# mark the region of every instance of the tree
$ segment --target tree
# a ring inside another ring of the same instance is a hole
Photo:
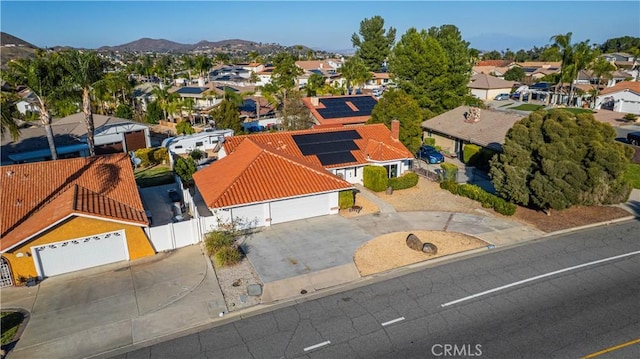
[[[449,97],[453,91],[449,84],[447,55],[436,39],[430,36],[423,30],[419,32],[414,28],[410,28],[401,38],[394,48],[389,59],[389,69],[399,87],[416,100],[421,108],[428,110],[428,116],[443,112],[445,108],[444,99]]]
[[[126,104],[119,104],[117,108],[115,114],[116,117],[126,119],[133,119],[133,111],[130,105]]]
[[[168,113],[172,108],[172,104],[178,97],[176,93],[169,93],[167,89],[162,87],[154,87],[152,90],[152,94],[155,98],[156,102],[163,111],[164,115],[164,119],[168,119]]]
[[[211,68],[212,63],[211,58],[205,55],[198,55],[194,60],[195,64],[195,68],[198,72],[200,77],[203,77],[208,74],[208,72]]]
[[[197,170],[197,165],[192,157],[188,157],[186,158],[178,156],[176,159],[174,166],[174,171],[180,178],[184,184],[189,185],[193,182],[193,175]]]
[[[195,133],[195,131],[192,127],[189,121],[180,121],[176,126],[176,130],[177,134],[182,134],[189,135]]]
[[[356,56],[352,56],[346,60],[342,66],[338,70],[346,81],[347,94],[352,94],[352,87],[359,87],[364,85],[372,76],[371,72],[367,68],[364,62],[360,58]]]
[[[621,52],[625,52],[630,53],[633,48],[640,48],[640,37],[623,36],[623,37],[612,38],[607,40],[600,46],[600,50],[604,53]]]
[[[569,104],[573,106],[574,85],[581,71],[587,68],[593,61],[596,57],[597,53],[592,50],[589,44],[589,40],[587,40],[573,45],[572,54],[570,61],[572,62],[567,66],[566,73],[570,83]]]
[[[375,16],[369,19],[366,18],[360,22],[359,35],[354,33],[351,38],[353,47],[356,48],[356,56],[363,60],[368,70],[373,72],[377,72],[381,71],[383,64],[387,59],[390,53],[392,47],[395,41],[396,29],[391,27],[387,30],[384,29],[384,19],[380,16]]]
[[[567,67],[570,63],[570,61],[572,54],[572,50],[571,41],[572,33],[568,32],[567,34],[560,34],[552,36],[549,40],[554,42],[554,46],[557,47],[561,57],[561,69],[559,79],[554,91],[555,103],[557,104],[559,103],[557,95],[559,90],[562,86],[562,84],[565,79],[566,75]]]
[[[603,87],[603,80],[607,81],[613,78],[613,73],[617,68],[603,57],[598,57],[590,66],[593,76],[598,79],[598,84],[597,84],[593,98],[595,99],[597,97],[601,87]],[[593,105],[595,106],[595,101],[593,101]]]
[[[33,58],[14,60],[8,63],[9,70],[6,77],[8,82],[14,85],[24,85],[32,90],[36,98],[34,105],[38,108],[40,119],[44,127],[52,159],[57,161],[58,157],[51,125],[52,121],[52,112],[55,108],[54,103],[63,96],[63,79],[61,71],[55,71],[59,63],[59,59],[57,54],[48,54],[39,50]]]
[[[325,78],[321,75],[316,73],[313,73],[309,78],[306,87],[307,97],[316,96],[319,89],[320,89],[324,86],[325,82]]]
[[[89,150],[89,156],[95,157],[95,148],[94,139],[95,127],[93,119],[93,110],[91,105],[93,86],[100,81],[101,81],[104,75],[105,65],[95,52],[91,51],[81,52],[76,50],[72,50],[61,53],[62,64],[66,71],[68,78],[68,82],[70,93],[74,94],[78,89],[81,93],[82,105],[82,110],[84,114],[85,124],[87,128],[87,139]]]
[[[0,133],[2,138],[8,132],[13,140],[17,140],[20,134],[20,130],[18,125],[14,119],[14,115],[17,111],[15,103],[19,99],[18,96],[13,93],[10,93],[2,91],[0,94],[0,102],[1,120]]]
[[[274,57],[273,62],[275,67],[272,74],[272,79],[270,83],[262,87],[263,95],[272,103],[284,106],[286,106],[287,93],[297,87],[297,78],[304,73],[304,70],[299,67],[295,64],[295,60],[291,54],[285,53],[279,53]]]
[[[293,91],[287,99],[287,103],[280,112],[282,120],[282,125],[285,130],[297,130],[310,128],[313,123],[311,119],[311,115],[309,109],[302,103],[300,91]]]
[[[163,119],[163,111],[158,101],[154,101],[152,102],[151,102],[147,105],[145,119],[147,123],[155,124],[159,123],[160,120]]]
[[[524,69],[519,66],[514,66],[505,72],[504,77],[505,80],[522,82],[525,78],[525,74]]]
[[[502,54],[499,52],[495,50],[493,50],[482,54],[482,60],[498,60],[502,59]]]
[[[540,110],[519,121],[508,131],[502,153],[492,158],[490,174],[497,194],[510,201],[545,210],[549,214],[550,209],[560,210],[576,205],[594,205],[620,203],[627,200],[632,186],[622,177],[634,152],[631,148],[615,141],[616,131],[608,124],[596,121],[591,113],[575,115],[562,109],[548,111]]]
[[[468,86],[470,79],[473,65],[469,50],[469,42],[463,40],[459,29],[453,25],[442,25],[440,28],[433,27],[428,30],[428,35],[436,39],[446,54],[447,60],[447,75],[448,79],[446,92],[441,95],[444,109],[447,110],[457,107],[462,104],[462,100],[468,93]]]
[[[215,122],[216,127],[219,129],[232,129],[237,134],[243,132],[240,116],[239,106],[236,101],[226,96],[219,105],[212,110],[211,110],[209,114]]]
[[[400,89],[393,89],[385,93],[373,110],[370,118],[367,124],[382,123],[391,129],[391,121],[397,119],[400,123],[400,131],[399,138],[402,143],[413,153],[417,152],[421,144],[421,138],[422,130],[421,125],[422,119],[421,110],[417,102],[409,95]]]

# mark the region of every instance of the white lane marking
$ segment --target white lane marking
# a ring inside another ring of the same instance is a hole
[[[441,307],[445,307],[482,296],[502,290],[508,288],[543,278],[555,275],[561,273],[597,264],[609,261],[640,254],[640,251],[635,251],[627,253],[594,261],[554,271],[509,284],[495,288],[482,292],[462,298],[449,302],[442,304],[441,303]]]
[[[400,317],[383,323],[381,323],[382,326],[386,326],[395,323],[405,320],[405,318],[404,317]]]
[[[330,341],[327,341],[314,345],[304,348],[305,353],[307,351],[308,351],[319,348],[320,347],[330,344]]]

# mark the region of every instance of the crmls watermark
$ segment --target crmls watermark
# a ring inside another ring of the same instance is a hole
[[[482,356],[482,344],[434,344],[431,348],[431,352],[434,356],[439,357],[475,357]]]

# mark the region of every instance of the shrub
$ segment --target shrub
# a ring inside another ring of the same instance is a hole
[[[205,153],[201,150],[197,149],[192,149],[194,150],[190,151],[189,156],[195,160],[196,161],[198,161],[205,157]]]
[[[153,159],[156,164],[160,164],[165,163],[169,161],[169,154],[167,148],[163,147],[159,147],[161,148],[156,148],[153,152]]]
[[[628,113],[622,118],[625,122],[629,122],[636,121],[636,120],[638,116],[636,115],[631,113]]]
[[[216,253],[222,248],[232,245],[234,241],[234,237],[224,232],[220,231],[214,231],[206,234],[204,242],[206,252],[210,256]]]
[[[384,191],[387,187],[388,181],[388,177],[387,172],[385,168],[380,166],[365,166],[363,170],[363,185],[367,188],[375,192],[379,192]]]
[[[455,181],[457,178],[457,174],[458,168],[456,165],[448,163],[443,163],[442,162],[441,167],[443,171],[442,180],[445,181]]]
[[[143,167],[147,167],[155,163],[154,159],[151,155],[154,150],[154,148],[142,148],[135,151],[135,153],[136,157],[140,158],[142,162],[141,162],[140,166]]]
[[[423,139],[423,143],[426,145],[433,146],[435,146],[435,138],[429,137],[427,137]]]
[[[195,131],[192,127],[190,122],[186,121],[180,121],[176,126],[176,133],[180,135],[181,134],[189,135],[195,133]]]
[[[388,181],[388,186],[392,187],[395,190],[410,188],[416,186],[420,177],[416,173],[412,172],[406,172],[403,176],[395,178],[390,178]]]
[[[469,164],[471,164],[472,158],[477,155],[480,151],[481,147],[477,145],[471,144],[466,144],[463,149],[463,162]]]
[[[242,259],[242,255],[237,247],[233,246],[224,246],[217,251],[214,256],[217,266],[225,266],[237,264]]]
[[[340,209],[342,209],[351,208],[354,204],[354,196],[353,191],[349,190],[345,190],[347,191],[343,191],[339,192],[339,205]]]
[[[479,186],[467,184],[458,184],[449,180],[440,183],[440,187],[456,195],[460,195],[480,202],[483,208],[492,208],[498,213],[509,216],[515,214],[517,207],[515,204],[508,202],[503,199],[485,191]]]

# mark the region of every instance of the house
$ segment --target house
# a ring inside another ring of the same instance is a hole
[[[177,94],[182,100],[190,98],[193,102],[193,109],[195,110],[209,108],[220,102],[215,100],[215,92],[205,85],[201,86],[190,86],[175,88],[170,89],[169,92]]]
[[[506,134],[511,127],[524,116],[513,113],[488,109],[482,109],[466,106],[460,106],[447,112],[422,122],[425,137],[431,137],[435,139],[435,144],[445,151],[461,157],[464,144],[474,144],[501,152]]]
[[[298,77],[298,85],[301,89],[306,86],[309,77],[313,74],[317,74],[323,76],[327,84],[331,86],[343,86],[345,81],[339,71],[340,68],[344,62],[344,59],[327,59],[323,60],[313,60],[295,61],[296,65],[304,71],[304,74]]]
[[[640,82],[628,81],[622,81],[611,87],[606,88],[600,92],[596,99],[595,108],[609,110],[624,113],[630,113],[640,115]]]
[[[17,283],[20,278],[35,277],[42,278],[121,261],[126,261],[153,255],[155,251],[145,232],[148,222],[136,184],[129,155],[123,153],[89,158],[78,158],[5,166],[1,167],[2,184],[0,191],[1,197],[1,236],[0,242],[2,274],[1,282],[3,286]]]
[[[15,103],[17,109],[20,114],[25,115],[29,112],[32,113],[39,114],[40,112],[39,108],[36,104],[38,100],[36,94],[32,91],[27,88],[17,93],[20,98],[21,99]]]
[[[377,89],[383,87],[391,86],[395,85],[388,72],[371,72],[371,78],[365,83],[364,88],[367,89]]]
[[[471,80],[467,87],[470,89],[472,95],[482,100],[491,100],[500,93],[510,93],[515,83],[514,81],[508,81],[486,74],[477,74],[472,76]]]
[[[315,125],[326,126],[361,125],[367,122],[371,116],[372,111],[377,103],[377,99],[373,96],[369,95],[349,95],[345,96],[313,97],[306,97],[302,99],[303,103],[310,110]]]
[[[368,165],[385,167],[390,178],[400,176],[410,169],[414,156],[398,140],[400,124],[394,120],[392,132],[383,124],[265,133],[227,137],[219,154],[219,159],[193,175],[197,189],[210,212],[222,221],[239,220],[250,222],[252,226],[264,226],[323,215],[337,214],[339,210],[339,191],[352,191],[354,183],[362,183],[364,167]]]
[[[149,126],[136,122],[111,116],[93,114],[94,126],[94,142],[96,155],[133,151],[151,146]],[[21,129],[20,138],[15,141],[8,136],[2,139],[2,149],[1,153],[2,165],[8,164],[41,161],[50,159],[51,155],[44,128],[39,121],[34,121],[30,128]],[[81,112],[59,119],[54,119],[51,125],[59,158],[67,158],[88,156],[87,131],[83,112]]]

